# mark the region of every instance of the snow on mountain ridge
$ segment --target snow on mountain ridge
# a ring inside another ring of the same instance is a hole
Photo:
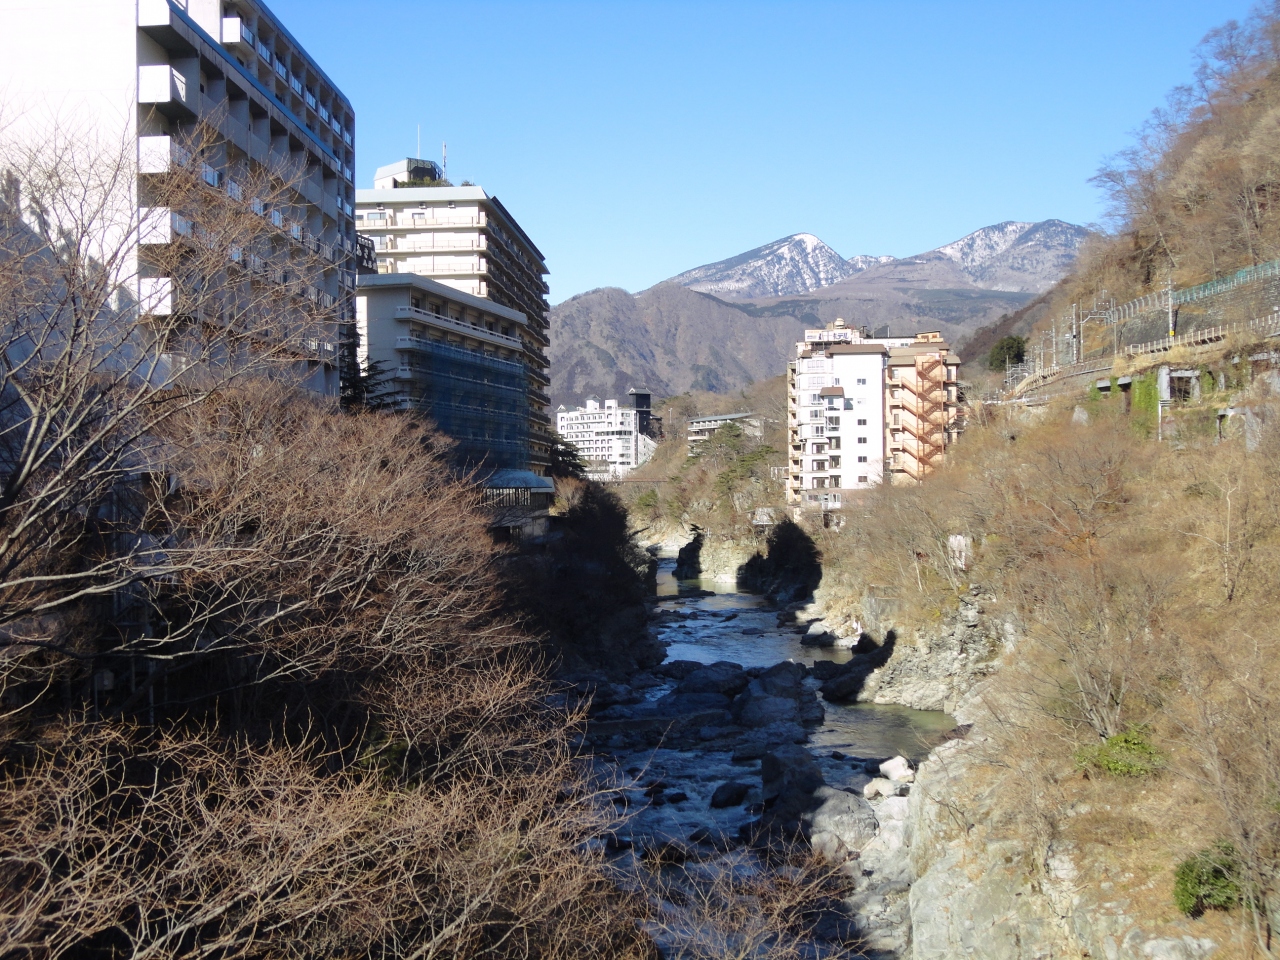
[[[967,268],[973,269],[983,266],[1009,249],[1036,224],[1029,222],[1006,221],[998,224],[982,228],[956,241],[937,248],[933,252],[940,253]]]
[[[815,235],[802,233],[781,239],[725,260],[695,268],[672,278],[672,282],[700,291],[731,299],[785,296],[803,294],[838,281],[857,272],[859,268],[849,263]]]

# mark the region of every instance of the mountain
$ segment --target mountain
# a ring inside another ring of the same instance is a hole
[[[670,282],[725,299],[743,299],[803,294],[838,281],[858,272],[859,267],[847,261],[817,237],[810,234],[797,234],[762,246],[725,260],[695,268],[672,278]]]
[[[587,395],[620,396],[631,386],[647,385],[656,395],[673,395],[692,389],[728,392],[781,373],[804,329],[823,326],[837,319],[896,335],[938,329],[958,348],[977,330],[1016,312],[1071,270],[1087,229],[1052,219],[1038,223],[1006,222],[983,228],[956,241],[909,258],[859,256],[845,260],[814,235],[799,234],[681,274],[634,296],[615,287],[591,291],[554,306],[551,315],[552,403],[575,404]]]
[[[957,241],[932,251],[953,261],[974,285],[990,290],[1042,293],[1070,271],[1089,232],[1086,228],[1056,220],[1048,220],[1038,223],[1006,222],[978,230]]]

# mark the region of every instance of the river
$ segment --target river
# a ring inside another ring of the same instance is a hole
[[[792,626],[779,626],[777,613],[761,596],[738,590],[734,584],[711,580],[676,580],[673,558],[660,558],[657,580],[658,611],[669,611],[680,616],[658,621],[658,636],[667,643],[667,660],[687,660],[708,663],[725,660],[748,666],[769,666],[788,659],[811,665],[816,660],[848,661],[851,655],[847,649],[805,647]],[[900,754],[914,760],[920,759],[954,727],[954,720],[943,712],[915,710],[901,706],[864,703],[845,705],[825,703],[826,721],[812,732],[809,745],[816,752],[836,751],[857,756],[890,756]],[[700,591],[711,591],[715,596],[699,596]]]

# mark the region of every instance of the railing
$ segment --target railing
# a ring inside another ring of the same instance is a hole
[[[1128,356],[1136,356],[1153,353],[1165,352],[1180,346],[1190,346],[1222,341],[1235,334],[1242,333],[1269,336],[1280,331],[1280,310],[1269,316],[1236,323],[1223,325],[1136,345],[1127,346],[1124,353]]]
[[[419,308],[418,307],[396,307],[395,315],[396,319],[418,319],[440,327],[451,329],[477,339],[484,339],[520,350],[524,350],[524,344],[519,338],[499,333],[442,315]],[[416,339],[407,337],[397,339]]]

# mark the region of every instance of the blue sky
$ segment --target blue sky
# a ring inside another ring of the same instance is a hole
[[[370,187],[374,167],[413,154],[420,123],[423,156],[438,159],[447,139],[451,180],[471,179],[502,200],[548,257],[553,303],[596,286],[641,289],[678,272],[798,232],[815,233],[843,255],[920,253],[996,221],[1058,218],[1084,224],[1100,220],[1103,202],[1087,179],[1175,85],[1191,77],[1191,49],[1210,28],[1249,12],[1250,0],[1134,0],[1030,2],[513,2],[433,3],[423,0],[269,0],[270,5],[353,101],[357,118],[357,185]]]

